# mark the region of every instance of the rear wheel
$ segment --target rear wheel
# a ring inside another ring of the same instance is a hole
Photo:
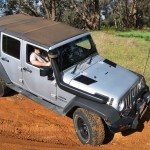
[[[83,144],[90,144],[94,146],[103,144],[103,143],[105,136],[105,132],[104,125],[100,117],[93,113],[87,110],[82,108],[78,108],[74,113],[73,117],[74,121],[74,126],[78,137]]]
[[[7,87],[5,82],[3,78],[0,77],[0,95],[1,97],[6,95],[9,91],[9,88]]]

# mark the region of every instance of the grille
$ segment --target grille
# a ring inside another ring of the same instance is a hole
[[[133,88],[132,88],[125,98],[124,101],[125,99],[125,109],[127,109],[132,108],[132,107],[134,103],[133,99],[134,99],[137,94],[138,94],[139,90],[138,84]]]

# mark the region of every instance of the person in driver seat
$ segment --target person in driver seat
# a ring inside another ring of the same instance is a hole
[[[36,49],[35,47],[34,52],[32,52],[30,56],[30,60],[31,64],[37,66],[41,67],[46,66],[51,66],[50,59],[49,58],[44,56],[43,54],[42,56],[41,49],[40,51],[37,47]]]
[[[51,63],[49,58],[47,57],[49,56],[45,56],[40,49],[36,48],[35,47],[34,52],[31,53],[30,58],[30,63],[35,66],[40,67],[42,67],[45,71],[49,72],[48,79],[49,80],[54,80],[53,73],[53,71],[51,67]]]

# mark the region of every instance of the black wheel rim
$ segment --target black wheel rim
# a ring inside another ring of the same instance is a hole
[[[77,123],[78,129],[80,134],[83,139],[87,140],[89,136],[88,127],[84,120],[82,118],[78,118]]]

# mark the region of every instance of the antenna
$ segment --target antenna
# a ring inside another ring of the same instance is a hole
[[[149,47],[148,55],[145,66],[143,72],[143,76],[144,76],[148,62],[148,60],[150,56],[150,49]]]

